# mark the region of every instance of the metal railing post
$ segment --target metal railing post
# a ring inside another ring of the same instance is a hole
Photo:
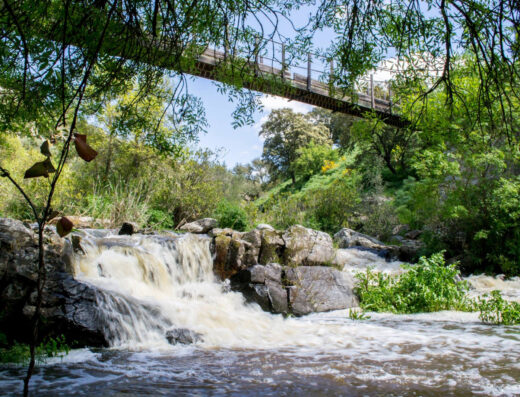
[[[285,45],[286,44],[282,43],[282,58],[281,75],[282,79],[285,79],[286,63],[286,58]]]
[[[308,53],[308,57],[307,74],[307,90],[310,91],[311,89],[311,68],[311,64],[312,60],[311,55],[312,54]]]
[[[332,58],[330,61],[330,65],[329,84],[329,95],[331,98],[334,94],[334,64]]]
[[[392,114],[392,96],[391,83],[392,82],[388,81],[388,90],[389,108],[389,113]]]
[[[254,66],[255,76],[259,75],[258,74],[259,66],[259,54],[260,40],[258,36],[255,36],[255,46],[254,51],[255,61],[254,59],[255,64]]]
[[[371,108],[374,109],[375,107],[374,89],[374,83],[373,74],[371,74],[370,77],[370,92],[371,104]]]

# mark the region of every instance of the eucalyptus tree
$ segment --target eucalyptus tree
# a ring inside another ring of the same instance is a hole
[[[286,108],[272,111],[268,117],[268,120],[263,124],[259,135],[265,139],[262,158],[268,167],[272,176],[290,177],[295,184],[296,175],[294,169],[291,165],[299,156],[298,150],[303,148],[312,142],[318,145],[332,145],[329,128],[322,124],[316,124],[311,121],[308,116],[294,112],[290,109]]]

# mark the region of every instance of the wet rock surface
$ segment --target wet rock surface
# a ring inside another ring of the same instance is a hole
[[[86,284],[76,281],[67,271],[68,265],[62,258],[61,254],[66,244],[50,229],[46,229],[45,234],[46,249],[45,258],[47,276],[44,288],[41,312],[43,319],[40,328],[40,336],[57,336],[63,334],[70,343],[74,342],[79,346],[106,346],[107,342],[103,332],[104,325],[100,318],[96,300],[96,289]],[[9,338],[22,342],[30,340],[31,320],[36,308],[36,290],[38,262],[37,236],[21,222],[9,219],[0,219],[0,296],[3,314],[0,325]]]
[[[349,275],[330,267],[318,266],[305,266],[295,267],[282,266],[275,263],[265,265],[258,265],[242,270],[231,278],[231,288],[242,293],[247,301],[259,304],[262,309],[273,313],[292,314],[300,316],[311,313],[342,309],[358,306],[358,301],[353,291],[355,286],[353,278]]]
[[[179,344],[192,344],[197,342],[202,341],[202,336],[201,334],[185,328],[178,328],[176,329],[170,330],[166,332],[166,338],[170,344],[174,345]]]

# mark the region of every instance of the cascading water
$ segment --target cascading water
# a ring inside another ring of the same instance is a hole
[[[130,394],[207,395],[365,395],[520,395],[520,331],[518,327],[492,327],[480,322],[476,313],[445,312],[410,315],[372,314],[368,321],[349,320],[347,309],[297,318],[286,318],[264,312],[256,305],[246,304],[241,294],[229,291],[226,284],[218,282],[213,277],[209,238],[195,235],[175,236],[115,236],[108,232],[82,232],[83,254],[77,255],[73,266],[76,279],[97,287],[97,299],[111,348],[98,350],[76,350],[61,360],[50,361],[34,378],[34,387],[43,395],[80,393],[84,395]],[[339,253],[347,264],[344,271],[354,273],[370,266],[391,273],[400,271],[400,262],[388,262],[368,251],[349,249]],[[497,288],[504,290],[508,299],[519,299],[519,281],[473,275],[468,279],[475,295]],[[186,328],[202,335],[202,341],[192,345],[169,345],[164,334],[172,328]],[[7,390],[16,390],[19,373],[0,371],[0,383]]]

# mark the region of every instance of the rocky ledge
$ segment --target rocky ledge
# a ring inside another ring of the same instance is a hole
[[[318,266],[308,266],[290,267],[272,263],[267,265],[256,265],[235,274],[230,280],[232,289],[243,293],[247,301],[257,303],[265,310],[273,313],[292,314],[299,316],[311,313],[342,309],[358,306],[358,301],[353,291],[355,286],[352,276],[330,267]]]
[[[98,292],[95,288],[74,279],[68,270],[68,265],[62,254],[66,249],[63,241],[49,228],[45,233],[46,253],[45,258],[47,277],[43,293],[42,316],[44,320],[40,322],[40,335],[55,337],[64,334],[69,342],[73,342],[79,346],[107,346],[107,341],[104,335],[104,324],[98,310],[96,296]],[[0,299],[2,303],[2,315],[0,319],[0,329],[9,331],[7,337],[22,341],[30,340],[31,320],[36,307],[36,292],[38,247],[35,233],[20,221],[0,218]]]

